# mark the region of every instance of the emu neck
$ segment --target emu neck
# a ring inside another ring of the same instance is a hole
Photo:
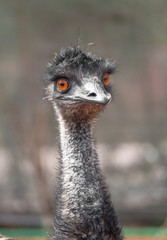
[[[97,239],[102,240],[122,240],[121,229],[118,223],[118,219],[110,200],[110,196],[100,170],[99,164],[95,147],[92,128],[94,116],[96,117],[97,109],[91,107],[91,109],[83,107],[76,111],[59,112],[61,111],[55,106],[55,108],[58,118],[60,129],[60,154],[59,169],[57,191],[57,198],[55,220],[54,224],[55,230],[54,240],[93,240]],[[88,110],[92,110],[89,117]],[[81,113],[86,113],[86,116]]]
[[[75,186],[81,186],[80,190],[84,191],[86,187],[87,188],[91,188],[90,184],[91,184],[95,177],[95,171],[97,171],[97,158],[94,143],[91,124],[86,122],[82,123],[77,123],[67,124],[63,121],[60,125],[60,142],[62,158],[62,162],[64,171],[63,173],[66,178],[66,180],[71,182],[75,184]],[[73,195],[74,194],[74,190],[77,191],[76,187],[75,189],[71,189]]]
[[[73,215],[79,215],[86,211],[88,214],[92,212],[92,206],[94,210],[94,214],[99,213],[99,207],[101,204],[103,196],[100,182],[101,178],[101,175],[97,158],[96,150],[94,144],[92,129],[92,124],[85,121],[81,123],[77,122],[68,123],[65,120],[61,119],[60,124],[60,141],[61,163],[61,169],[62,173],[61,177],[62,181],[62,201],[66,203],[62,210],[62,214]]]
[[[55,235],[54,239],[57,240],[63,239],[64,240],[70,239],[75,240],[79,240],[83,239],[88,240],[98,239],[113,240],[122,240],[121,229],[118,225],[118,220],[114,209],[111,203],[108,191],[100,170],[93,138],[92,129],[92,125],[90,122],[86,121],[79,122],[75,121],[70,122],[70,119],[64,120],[60,114],[58,113],[60,129],[60,155],[59,170],[57,194],[57,200],[55,222]]]

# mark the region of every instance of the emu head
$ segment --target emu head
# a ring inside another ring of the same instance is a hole
[[[85,53],[78,47],[74,48],[62,49],[59,54],[56,54],[52,62],[48,64],[47,73],[44,78],[49,83],[47,89],[46,93],[49,100],[51,100],[57,113],[60,113],[64,118],[68,119],[79,120],[92,120],[104,107],[108,103],[112,100],[112,91],[109,75],[115,71],[115,63],[111,63],[109,60],[96,57],[90,53]]]

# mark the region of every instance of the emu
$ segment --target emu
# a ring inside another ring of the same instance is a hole
[[[60,157],[58,163],[58,170],[56,198],[56,204],[54,224],[54,229],[53,240],[123,240],[121,227],[118,222],[118,218],[110,198],[109,192],[100,168],[93,135],[93,129],[95,120],[97,116],[112,99],[112,89],[109,75],[115,71],[115,63],[111,62],[107,59],[99,58],[90,53],[86,53],[79,47],[70,47],[60,51],[48,65],[44,79],[48,84],[46,90],[46,97],[52,102],[56,115],[58,119],[60,135],[60,142],[59,147]]]

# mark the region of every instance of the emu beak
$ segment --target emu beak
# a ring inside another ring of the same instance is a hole
[[[92,82],[88,82],[82,87],[84,87],[82,91],[79,93],[79,97],[76,97],[76,99],[79,99],[88,102],[98,104],[105,104],[109,103],[112,99],[112,98],[111,94],[107,92],[104,88],[101,83],[98,83],[94,81],[90,81]]]

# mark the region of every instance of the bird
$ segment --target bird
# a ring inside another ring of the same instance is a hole
[[[54,227],[52,239],[57,240],[123,240],[122,228],[119,223],[118,216],[111,200],[107,184],[101,170],[95,144],[94,131],[95,121],[99,114],[113,98],[112,87],[110,75],[114,74],[116,67],[116,63],[104,58],[98,57],[91,53],[85,51],[80,46],[72,47],[62,48],[48,64],[44,79],[46,83],[46,98],[52,103],[56,118],[58,120],[59,136],[59,151],[58,168],[56,186],[56,203],[54,221]]]

